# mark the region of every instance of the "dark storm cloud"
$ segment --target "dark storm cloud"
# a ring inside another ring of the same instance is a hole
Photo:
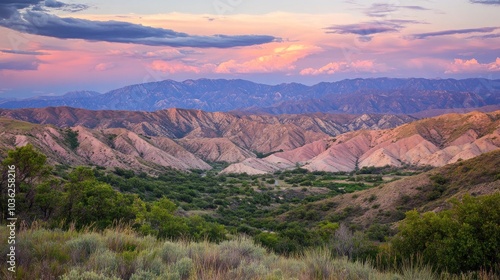
[[[42,1],[38,0],[16,0],[18,1],[3,0],[0,4],[0,19],[5,19],[10,17],[17,13],[18,9],[23,9],[38,4]]]
[[[461,29],[451,30],[446,30],[442,31],[425,33],[415,34],[412,37],[415,39],[424,39],[429,37],[442,36],[453,35],[458,34],[479,33],[489,33],[494,31],[500,27],[484,27],[482,28]]]
[[[88,5],[80,4],[67,4],[59,1],[51,0],[45,0],[44,2],[44,6],[50,8],[59,9],[65,11],[72,12],[76,12],[84,10],[89,8],[89,6]]]
[[[45,12],[38,8],[42,4],[46,7],[51,6],[55,8],[64,8],[66,4],[56,1],[8,1],[0,5],[0,25],[15,30],[26,33],[64,39],[82,39],[92,41],[101,41],[123,43],[129,43],[156,46],[187,47],[193,47],[206,48],[210,47],[221,48],[228,48],[242,46],[247,46],[267,43],[280,40],[272,36],[264,35],[227,35],[199,36],[178,32],[168,29],[150,27],[121,21],[95,21],[72,18],[61,18]],[[26,8],[31,8],[24,11],[18,11]]]
[[[0,18],[6,19],[18,13],[18,10],[29,8],[40,11],[45,11],[46,8],[57,9],[72,12],[80,11],[88,8],[89,6],[82,4],[67,4],[59,1],[53,0],[3,0],[0,4]]]

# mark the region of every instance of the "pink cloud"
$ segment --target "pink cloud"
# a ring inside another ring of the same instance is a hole
[[[341,72],[370,72],[374,73],[379,71],[375,68],[377,68],[373,60],[357,60],[359,61],[345,62],[331,62],[322,67],[318,68],[319,69],[313,68],[306,68],[300,71],[300,75],[314,75],[329,74],[333,74]]]
[[[310,54],[319,50],[320,48],[312,46],[298,45],[292,45],[285,47],[273,48],[272,53],[261,55],[255,58],[246,61],[240,62],[234,59],[223,62],[218,65],[215,70],[216,73],[257,73],[280,72],[292,70],[296,67],[294,63]]]
[[[100,63],[98,64],[93,68],[97,71],[104,71],[112,69],[116,67],[117,66],[113,63]]]
[[[177,62],[172,61],[154,60],[150,65],[151,69],[158,71],[173,74],[173,73],[186,72],[199,73],[203,70],[199,67],[187,65]]]
[[[480,63],[475,59],[473,58],[469,60],[457,59],[447,67],[445,73],[449,74],[453,73],[476,72],[493,72],[500,71],[500,57],[497,57],[496,60],[490,63],[483,63],[485,64]]]

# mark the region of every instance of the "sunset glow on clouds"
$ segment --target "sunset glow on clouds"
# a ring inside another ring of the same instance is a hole
[[[167,79],[181,80],[203,78],[240,78],[271,84],[292,81],[308,84],[352,78],[386,77],[464,78],[471,77],[500,78],[500,22],[497,18],[500,7],[495,1],[384,1],[376,2],[319,0],[312,6],[301,1],[289,1],[286,6],[259,0],[249,1],[209,1],[193,0],[188,4],[153,1],[146,6],[134,1],[117,6],[112,1],[91,2],[87,0],[66,2],[34,0],[17,1],[5,0],[0,5],[0,97],[24,97],[42,94],[59,94],[78,89],[105,91],[130,84]],[[222,10],[216,4],[227,3]]]
[[[466,60],[460,59],[455,59],[446,72],[449,73],[472,72],[472,73],[477,72],[495,72],[500,71],[500,57],[497,57],[495,61],[490,63],[480,63],[475,59]]]
[[[318,69],[311,68],[307,68],[300,71],[300,75],[315,75],[328,74],[330,75],[341,72],[377,72],[373,61],[366,60],[362,61],[342,62],[332,62]]]

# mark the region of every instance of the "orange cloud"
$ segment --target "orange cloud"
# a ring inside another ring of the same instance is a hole
[[[377,72],[375,65],[373,60],[357,60],[359,61],[345,62],[333,62],[329,63],[322,67],[317,69],[313,68],[306,68],[300,71],[300,75],[313,75],[328,74],[332,74],[342,72]]]
[[[291,45],[286,47],[279,47],[274,49],[271,54],[266,54],[250,60],[239,62],[233,59],[221,63],[215,68],[215,72],[220,73],[259,73],[278,72],[287,71],[295,69],[294,63],[300,59],[305,57],[314,52],[319,51],[319,47],[300,45]]]
[[[493,72],[500,71],[500,57],[497,57],[494,62],[488,63],[483,64],[478,62],[477,60],[473,58],[469,60],[455,59],[453,63],[449,65],[445,73],[452,73],[475,72]]]

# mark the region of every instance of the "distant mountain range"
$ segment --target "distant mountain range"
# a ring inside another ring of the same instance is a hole
[[[325,82],[310,86],[294,83],[281,84],[272,86],[243,80],[203,79],[178,82],[170,80],[128,86],[101,94],[89,91],[71,92],[61,96],[45,96],[20,100],[0,100],[0,108],[40,108],[52,106],[67,106],[95,110],[114,110],[153,111],[170,108],[200,109],[209,112],[238,110],[253,113],[292,114],[323,112],[360,114],[369,113],[400,114],[412,114],[428,110],[475,108],[491,105],[500,106],[500,80],[492,80],[477,78],[460,80],[448,79],[438,79],[434,80],[415,78],[407,79],[377,78],[375,79],[354,79],[335,82]]]

